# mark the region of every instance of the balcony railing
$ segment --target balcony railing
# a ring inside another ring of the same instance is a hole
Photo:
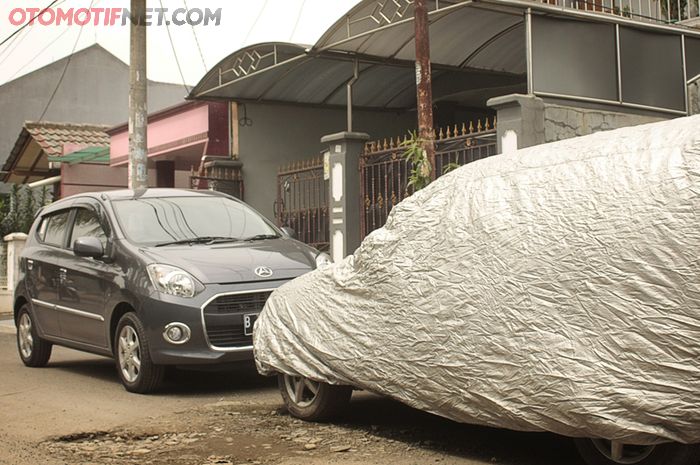
[[[641,21],[665,24],[676,24],[700,18],[700,0],[532,0],[545,4],[554,5],[560,7],[592,12],[606,13]]]

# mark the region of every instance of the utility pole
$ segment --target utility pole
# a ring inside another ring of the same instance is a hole
[[[431,167],[431,178],[436,179],[435,164],[435,155],[433,121],[432,96],[431,68],[428,15],[425,0],[415,0],[414,5],[416,72],[417,106],[417,111],[419,131],[419,136],[424,142],[423,148],[427,154]]]
[[[130,51],[130,79],[129,102],[129,163],[128,188],[136,190],[144,190],[148,188],[147,149],[147,51],[146,0],[131,0]]]

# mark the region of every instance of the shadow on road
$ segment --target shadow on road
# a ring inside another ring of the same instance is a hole
[[[252,365],[229,366],[223,371],[198,371],[169,367],[166,372],[165,382],[157,394],[161,396],[183,396],[209,394],[229,394],[233,391],[239,392],[254,391],[264,388],[271,388],[276,386],[276,378],[261,377]],[[105,358],[101,359],[92,358],[85,360],[63,360],[49,363],[45,369],[50,370],[59,370],[119,385],[120,381],[117,374],[114,360]]]
[[[458,457],[503,464],[532,465],[584,465],[576,451],[571,439],[547,433],[527,433],[463,424],[417,410],[392,400],[363,393],[355,393],[350,408],[336,423],[348,428],[366,431],[372,435],[405,443],[407,447],[418,447],[430,449]]]

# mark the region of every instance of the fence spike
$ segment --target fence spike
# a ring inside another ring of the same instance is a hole
[[[439,129],[438,139],[440,140],[444,139],[444,133],[442,128]]]
[[[466,124],[464,123],[462,123],[461,135],[465,135],[467,132]]]
[[[388,147],[387,139],[385,138],[384,137],[383,144],[383,150],[386,150]]]
[[[495,115],[493,118],[493,128],[496,128],[497,126],[497,118]]]
[[[483,127],[480,119],[478,119],[478,123],[477,128],[478,132],[479,132],[483,131]]]
[[[473,121],[470,121],[469,126],[469,134],[472,134],[474,132],[474,128]]]
[[[459,135],[459,131],[458,126],[456,123],[454,126],[454,133],[453,131],[454,137],[457,137]]]
[[[489,124],[489,120],[487,116],[485,119],[485,130],[489,130],[490,128]]]
[[[393,137],[390,137],[389,140],[389,148],[392,149],[395,147],[394,144],[394,142]]]

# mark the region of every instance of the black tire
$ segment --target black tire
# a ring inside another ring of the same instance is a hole
[[[292,377],[288,375],[278,374],[278,383],[283,400],[287,409],[292,416],[306,421],[321,422],[326,421],[338,415],[348,404],[352,394],[352,388],[348,386],[339,386],[322,383],[314,382],[301,377]],[[300,401],[295,400],[295,387],[299,383],[303,383],[302,393]],[[311,386],[315,386],[316,392],[312,392]]]
[[[620,459],[614,460],[612,456],[610,441],[587,439],[576,439],[575,443],[579,453],[587,465],[617,465],[621,464],[636,465],[698,465],[700,461],[700,445],[696,444],[690,445],[675,443],[668,443],[647,447],[626,445],[627,450]]]
[[[17,329],[16,336],[18,352],[21,359],[24,364],[29,367],[44,367],[48,362],[51,356],[52,348],[52,344],[45,340],[39,337],[34,320],[33,319],[28,304],[24,304],[20,309],[17,315],[16,323]]]
[[[143,325],[135,313],[131,312],[123,315],[118,324],[114,336],[114,355],[117,371],[121,381],[127,391],[135,393],[145,394],[154,392],[161,386],[165,372],[165,366],[153,364],[150,355],[149,342]]]

